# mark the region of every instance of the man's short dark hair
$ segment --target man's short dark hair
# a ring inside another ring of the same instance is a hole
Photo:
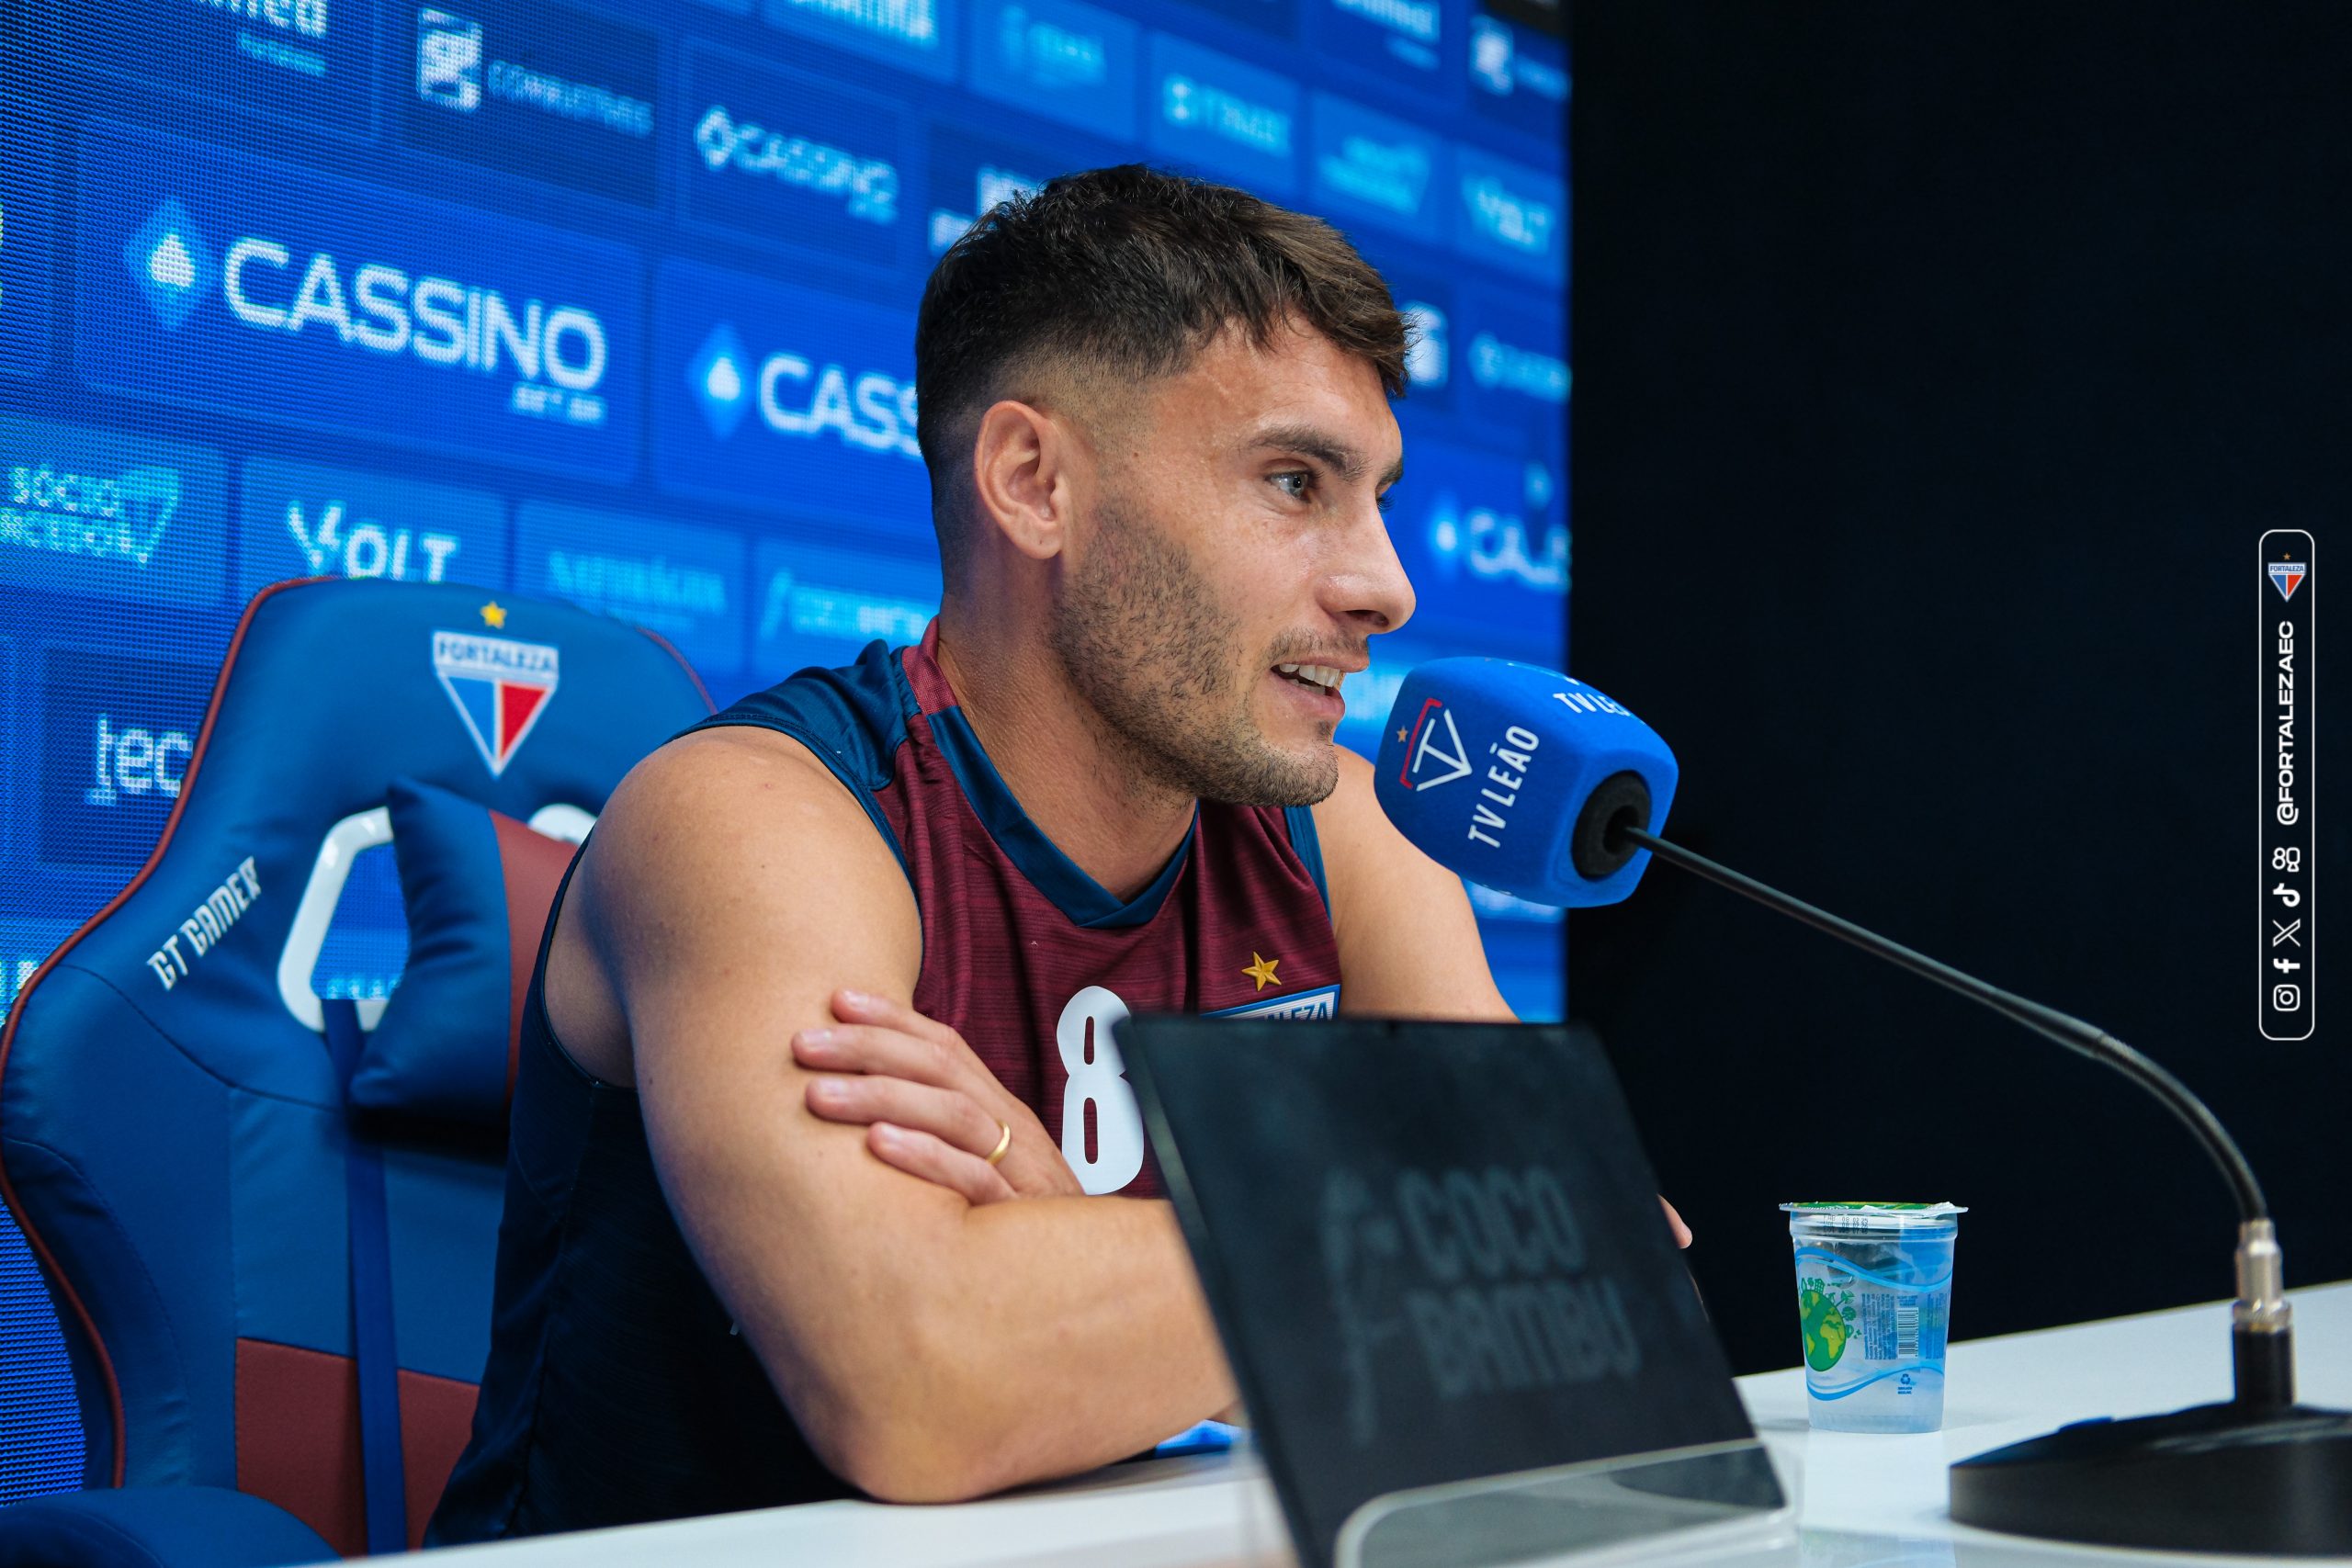
[[[1408,330],[1382,277],[1331,225],[1233,188],[1131,164],[1062,175],[989,209],[938,262],[925,288],[915,333],[920,443],[932,479],[944,566],[954,574],[960,544],[939,500],[960,484],[978,414],[1000,398],[1033,396],[1030,378],[1058,374],[1088,386],[1126,387],[1182,371],[1218,332],[1236,326],[1261,347],[1293,318],[1374,367],[1392,398],[1404,390]]]

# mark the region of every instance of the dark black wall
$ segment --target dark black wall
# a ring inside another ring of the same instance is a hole
[[[2287,525],[2316,533],[2312,589],[2352,569],[2352,7],[2271,4],[1581,3],[1575,17],[1574,655],[1577,672],[1653,722],[1684,767],[1669,835],[1985,977],[2098,1022],[2179,1072],[2234,1129],[2270,1190],[2294,1284],[2350,1276],[2352,970],[2346,964],[2347,811],[2346,717],[2320,731],[2318,1038],[2274,1045],[2257,1035],[2258,535]],[[2223,1186],[2184,1132],[2133,1088],[1963,1002],[1669,868],[1654,866],[1631,903],[1570,919],[1570,1003],[1611,1045],[1666,1186],[1699,1233],[1693,1265],[1740,1371],[1797,1359],[1783,1199],[1887,1196],[1966,1202],[1954,1327],[1964,1337],[2226,1297],[2234,1218]]]

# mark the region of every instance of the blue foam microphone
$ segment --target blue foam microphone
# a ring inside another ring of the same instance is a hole
[[[1376,796],[1405,838],[1459,876],[1538,903],[1585,908],[1627,897],[1654,855],[1894,963],[2122,1073],[2155,1097],[2193,1133],[2231,1185],[2240,1211],[2236,1301],[2232,1313],[2233,1400],[2156,1416],[2083,1423],[1957,1462],[1951,1469],[1951,1517],[1982,1528],[2099,1544],[2292,1555],[2352,1553],[2352,1413],[2296,1404],[2291,1308],[2283,1292],[2283,1263],[2265,1196],[2243,1154],[2209,1109],[2165,1068],[2096,1026],[2006,991],[1748,877],[1659,836],[1679,775],[1673,754],[1647,725],[1584,682],[1538,667],[1496,659],[1450,658],[1421,665],[1403,680],[1376,761]]]
[[[1402,682],[1376,761],[1376,795],[1385,814],[1422,852],[1470,881],[1544,905],[1587,907],[1616,902],[1631,895],[1651,856],[1616,830],[1627,827],[1661,832],[1679,776],[1675,758],[1659,735],[1623,707],[1580,681],[1540,667],[1500,659],[1463,657],[1436,660],[1414,669]]]

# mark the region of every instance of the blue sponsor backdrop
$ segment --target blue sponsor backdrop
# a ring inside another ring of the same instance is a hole
[[[106,7],[0,1],[0,1013],[43,953],[123,885],[167,814],[239,607],[264,582],[311,572],[387,577],[570,597],[658,628],[695,661],[721,702],[880,637],[911,639],[939,595],[925,478],[914,447],[911,327],[931,263],[988,205],[1066,170],[1136,158],[1231,181],[1332,219],[1382,267],[1423,333],[1400,416],[1408,463],[1390,518],[1421,610],[1350,687],[1341,740],[1369,753],[1403,670],[1448,652],[1562,660],[1569,562],[1565,453],[1567,59],[1559,39],[1480,0],[718,0],[661,8],[626,0],[129,0]],[[0,1223],[0,1503],[70,1480],[71,1406],[16,1232]],[[370,851],[313,976],[321,990],[380,994],[405,949],[388,854]],[[1490,898],[1477,905],[1504,992],[1530,1017],[1562,1006],[1557,915]]]

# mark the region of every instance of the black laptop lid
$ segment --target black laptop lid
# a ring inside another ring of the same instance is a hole
[[[1156,1016],[1117,1026],[1124,1060],[1303,1561],[1328,1563],[1361,1508],[1350,1554],[1367,1562],[1492,1562],[1783,1506],[1659,1206],[1656,1185],[1612,1074],[1590,1035],[1559,1027],[1348,1020],[1256,1021]],[[1448,1483],[1582,1465],[1612,1477],[1597,1489],[1589,1474],[1478,1508],[1389,1520],[1386,1552],[1363,1551],[1366,1505],[1395,1493],[1444,1498]],[[1667,1450],[1691,1461],[1609,1466],[1591,1463]]]

